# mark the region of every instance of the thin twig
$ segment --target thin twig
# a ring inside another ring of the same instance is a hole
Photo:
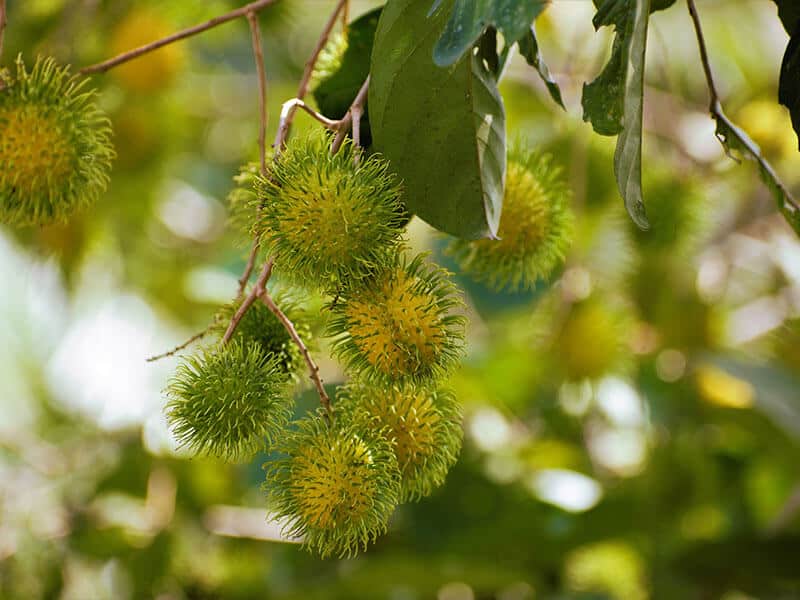
[[[357,95],[347,113],[341,121],[331,147],[331,154],[336,154],[344,141],[347,134],[357,120],[358,124],[353,128],[354,136],[354,142],[356,134],[360,138],[360,121],[367,98],[370,79],[368,74]],[[360,143],[360,139],[355,144]]]
[[[692,19],[697,39],[703,68],[710,96],[710,101],[709,110],[713,115],[719,103],[719,96],[715,85],[706,44],[702,30],[701,24],[694,0],[687,0],[688,9]]]
[[[262,176],[266,176],[267,172],[266,161],[266,132],[268,123],[267,100],[267,82],[266,78],[260,30],[255,12],[248,12],[247,17],[251,32],[253,51],[258,75],[259,91],[259,106],[260,124],[258,140],[261,172]]]
[[[320,54],[325,46],[336,23],[338,17],[348,0],[339,0],[323,29],[317,42],[309,58],[306,62],[303,74],[294,100],[301,101],[305,98],[309,88],[312,74]],[[302,103],[288,106],[286,114],[281,114],[281,123],[273,146],[276,159],[284,147],[297,108],[303,106]]]
[[[7,23],[6,14],[6,0],[0,0],[0,58],[2,55],[3,44],[4,36],[4,31]]]
[[[184,342],[167,352],[147,358],[145,362],[153,362],[169,356],[171,356],[184,349],[196,341],[204,337],[209,332],[210,328],[206,328],[206,329],[194,335]]]
[[[266,288],[266,283],[271,275],[274,262],[274,259],[269,259],[264,266],[255,285],[244,299],[231,320],[225,333],[221,341],[224,344],[229,342],[233,335],[239,323],[247,311],[263,292]]]
[[[261,39],[261,33],[255,13],[249,12],[247,16],[251,31],[253,51],[258,75],[259,89],[259,104],[260,124],[258,140],[261,176],[267,177],[266,154],[266,133],[268,121],[267,96],[267,83]],[[244,272],[239,279],[237,298],[241,298],[252,273],[260,246],[260,242],[257,236],[253,241]]]
[[[721,133],[720,124],[724,125],[727,134],[733,136],[749,157],[757,163],[761,171],[762,179],[767,183],[766,178],[770,179],[782,194],[778,201],[779,209],[792,228],[800,235],[800,205],[795,200],[786,187],[778,177],[772,166],[766,161],[757,145],[736,125],[727,116],[724,112],[715,83],[702,27],[694,0],[687,0],[687,4],[696,35],[702,64],[710,97],[709,110],[712,117],[717,123],[717,137],[728,155],[736,161],[736,157],[732,156],[725,135]]]
[[[123,53],[97,64],[85,67],[78,72],[82,74],[88,74],[104,72],[118,65],[129,61],[142,55],[156,50],[167,45],[203,32],[222,24],[261,10],[278,0],[257,0],[240,8],[216,17],[206,22],[180,31],[161,39]]]
[[[349,0],[346,0],[341,12],[341,16],[342,30],[345,35],[347,35],[348,29],[350,10],[350,4]]]
[[[261,293],[260,297],[263,302],[282,324],[300,350],[308,366],[310,377],[316,387],[321,403],[330,417],[333,411],[328,394],[325,390],[323,383],[319,375],[319,368],[311,356],[307,348],[297,332],[293,324],[290,320],[275,303],[268,291],[265,288]]]
[[[335,25],[337,18],[347,3],[347,0],[339,0],[323,29],[315,47],[305,65],[304,72],[298,87],[297,98],[303,99],[308,91],[312,74],[318,58],[324,48]]]
[[[297,108],[301,108],[324,126],[335,131],[339,128],[341,121],[329,119],[311,108],[301,99],[296,97],[289,100],[284,103],[281,110],[278,128],[273,146],[278,154],[279,149],[282,149],[288,136],[289,129]]]
[[[244,272],[238,281],[239,285],[237,296],[237,298],[241,298],[243,294],[252,273],[260,246],[260,242],[257,237],[253,242]]]

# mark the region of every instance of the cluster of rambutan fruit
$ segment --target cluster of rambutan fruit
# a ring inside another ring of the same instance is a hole
[[[462,438],[459,405],[444,383],[463,354],[465,319],[458,311],[462,299],[447,272],[422,255],[410,256],[403,236],[408,217],[402,205],[403,187],[386,160],[347,142],[333,155],[327,135],[292,138],[264,174],[244,168],[239,184],[254,184],[233,194],[235,213],[274,261],[276,275],[299,293],[321,293],[327,300],[325,334],[350,379],[338,389],[331,410],[320,409],[295,419],[293,389],[307,366],[286,327],[266,303],[256,302],[248,309],[227,341],[223,335],[242,301],[221,308],[213,324],[219,338],[181,361],[168,387],[167,418],[178,441],[191,451],[237,462],[268,450],[266,490],[273,513],[287,524],[285,530],[322,555],[352,555],[383,533],[397,504],[425,497],[441,484],[459,455]],[[4,73],[0,100],[0,222],[20,225],[61,221],[90,202],[105,188],[113,152],[108,124],[76,81],[49,59],[37,61],[30,73],[19,60],[15,77]],[[499,240],[452,241],[449,251],[465,271],[494,288],[528,288],[551,273],[563,258],[573,228],[568,191],[548,157],[518,151],[510,155]],[[312,337],[304,313],[288,295],[275,300],[303,340]]]

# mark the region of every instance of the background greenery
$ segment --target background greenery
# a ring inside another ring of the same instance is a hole
[[[515,58],[502,83],[510,139],[552,151],[573,189],[578,234],[562,272],[530,294],[494,294],[457,275],[469,301],[469,356],[451,382],[465,408],[465,449],[443,488],[418,504],[400,507],[386,536],[356,559],[321,561],[278,537],[265,521],[261,466],[264,456],[238,467],[176,454],[162,417],[162,389],[176,361],[144,362],[205,327],[217,307],[234,296],[248,244],[226,226],[225,196],[241,163],[257,158],[257,86],[246,21],[233,22],[93,80],[114,126],[118,155],[110,188],[95,207],[62,226],[0,231],[0,599],[158,598],[162,600],[224,598],[437,600],[800,598],[800,242],[780,217],[750,164],[738,165],[724,155],[706,113],[707,95],[688,15],[682,2],[652,18],[645,97],[645,199],[653,229],[643,234],[629,221],[612,178],[613,139],[596,137],[580,118],[580,85],[596,75],[609,51],[611,32],[592,32],[593,4],[582,0],[555,0],[537,23],[540,46],[562,88],[567,113],[555,106],[534,70]],[[791,188],[800,192],[797,145],[787,112],[775,103],[779,65],[787,37],[769,0],[707,0],[698,2],[726,111],[753,136]],[[44,53],[79,67],[240,5],[231,1],[10,0],[3,64]],[[262,13],[272,135],[281,102],[291,96],[332,1],[286,0]],[[443,237],[415,219],[410,226],[412,243],[450,267]],[[334,386],[343,375],[321,350],[324,379]],[[358,1],[350,7],[353,19],[379,3]],[[302,391],[301,410],[314,405],[314,393]],[[294,132],[314,126],[300,114]],[[312,314],[320,299],[308,298]]]

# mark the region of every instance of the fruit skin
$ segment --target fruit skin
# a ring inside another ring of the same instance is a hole
[[[367,381],[388,383],[411,381],[422,382],[442,378],[459,361],[463,353],[465,318],[452,312],[463,304],[446,270],[425,263],[425,254],[418,255],[410,263],[396,253],[393,266],[377,272],[370,279],[348,288],[330,307],[332,315],[326,333],[333,338],[333,354],[343,362],[350,371]]]
[[[266,476],[265,490],[276,519],[286,519],[284,534],[302,538],[305,547],[324,556],[346,557],[355,555],[386,530],[388,521],[398,502],[400,487],[400,476],[395,455],[390,444],[380,432],[338,417],[332,423],[321,412],[298,421],[296,431],[288,432],[278,450],[284,455],[264,465]]]
[[[52,58],[38,58],[29,73],[20,55],[16,62],[16,74],[0,73],[5,88],[0,93],[0,223],[16,225],[48,224],[65,221],[75,212],[92,204],[107,187],[114,152],[111,142],[111,128],[108,120],[94,105],[94,91],[83,92],[87,80],[69,75],[69,68],[58,66]]]
[[[284,326],[264,303],[256,302],[244,313],[232,337],[233,340],[239,340],[246,344],[257,344],[264,353],[266,363],[275,358],[278,369],[285,374],[294,376],[305,367],[301,353]],[[303,312],[292,298],[285,294],[279,294],[273,299],[293,324],[303,340],[311,340],[311,332]],[[212,331],[221,338],[226,331],[239,306],[236,302],[221,307],[217,313],[211,326]]]
[[[148,93],[157,91],[170,84],[185,62],[185,51],[181,45],[170,44],[140,57],[135,60],[117,67],[112,71],[112,75],[125,87],[135,92]],[[120,54],[166,36],[172,33],[171,27],[160,15],[147,8],[139,8],[130,12],[112,32],[110,43],[112,54]]]
[[[288,378],[282,370],[276,357],[266,355],[260,345],[233,340],[227,344],[202,348],[196,355],[184,357],[167,389],[168,402],[165,408],[167,419],[180,445],[200,454],[215,456],[233,462],[246,460],[256,452],[272,445],[281,437],[291,416],[292,402],[288,387]]]
[[[393,446],[401,476],[401,502],[417,500],[430,494],[443,483],[449,470],[457,461],[461,448],[463,436],[460,408],[452,391],[411,384],[379,386],[353,382],[340,389],[336,402],[337,412],[341,417],[364,423],[365,427],[381,430]]]
[[[453,240],[447,250],[457,261],[462,269],[477,280],[496,290],[507,289],[512,291],[532,288],[539,279],[547,279],[563,260],[573,237],[574,216],[569,204],[571,194],[562,177],[561,169],[553,164],[552,157],[514,149],[509,156],[503,204],[497,239]]]
[[[324,134],[314,134],[307,137],[293,139],[274,162],[267,178],[259,176],[257,187],[262,208],[259,212],[257,231],[261,232],[262,243],[276,259],[276,269],[299,285],[336,291],[343,286],[365,278],[390,262],[403,230],[399,182],[388,170],[388,163],[378,156],[363,157],[358,165],[354,165],[354,149],[351,142],[345,142],[337,154],[330,155],[330,137]]]

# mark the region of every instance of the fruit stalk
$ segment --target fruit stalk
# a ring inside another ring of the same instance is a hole
[[[215,17],[204,23],[182,30],[171,35],[123,53],[102,62],[82,68],[79,73],[84,74],[103,73],[116,66],[134,59],[142,55],[156,50],[162,47],[198,34],[235,19],[261,10],[272,4],[278,0],[258,0],[240,8]]]

